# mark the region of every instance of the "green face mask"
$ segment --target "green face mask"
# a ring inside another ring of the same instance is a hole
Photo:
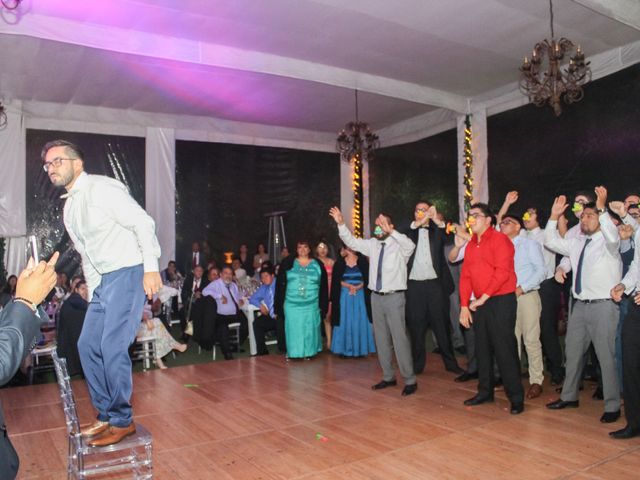
[[[377,225],[374,229],[373,232],[374,236],[379,237],[385,234],[381,227]]]

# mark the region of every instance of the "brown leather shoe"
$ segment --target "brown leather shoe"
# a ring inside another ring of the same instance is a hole
[[[129,426],[120,428],[122,427],[109,426],[108,430],[100,436],[89,441],[89,445],[95,447],[99,447],[111,445],[119,442],[126,437],[135,433],[136,429],[135,424],[132,422]]]
[[[81,426],[81,435],[86,438],[95,436],[100,434],[107,430],[109,426],[108,422],[97,421],[93,423]]]
[[[541,385],[535,383],[530,386],[526,396],[527,399],[531,399],[539,397],[542,393],[543,390]]]

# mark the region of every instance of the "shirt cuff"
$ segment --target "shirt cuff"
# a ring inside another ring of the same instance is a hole
[[[159,265],[158,258],[154,256],[150,256],[146,257],[143,257],[143,263],[144,271],[145,273],[154,272],[159,272]]]

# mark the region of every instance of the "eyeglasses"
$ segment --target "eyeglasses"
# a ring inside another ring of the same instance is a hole
[[[505,225],[514,224],[514,225],[517,223],[512,220],[505,219],[500,222],[500,225]]]
[[[467,217],[471,217],[475,219],[482,217],[486,217],[487,216],[481,213],[471,213],[467,215],[469,216]]]
[[[63,160],[75,160],[75,158],[56,157],[52,160],[48,162],[44,162],[43,166],[43,170],[48,173],[50,166],[56,167],[57,168],[61,166]]]

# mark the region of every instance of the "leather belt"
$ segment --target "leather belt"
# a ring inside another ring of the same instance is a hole
[[[576,301],[588,304],[594,303],[598,303],[611,301],[611,299],[585,299],[587,300],[576,299]]]
[[[404,290],[393,290],[395,291],[382,292],[372,291],[374,294],[382,296],[389,295],[393,294],[398,293],[404,292]]]

